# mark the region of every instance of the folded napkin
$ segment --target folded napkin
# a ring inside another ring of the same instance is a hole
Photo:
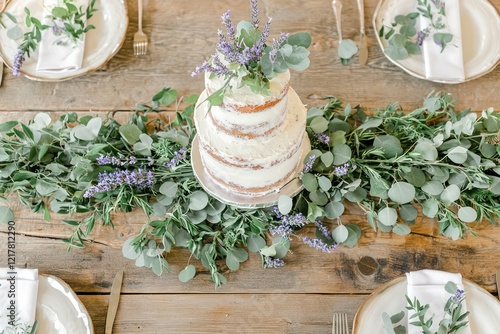
[[[430,306],[427,314],[426,319],[434,314],[433,326],[431,328],[432,332],[437,331],[439,323],[443,318],[444,314],[444,306],[451,295],[445,291],[445,285],[450,281],[456,284],[458,289],[464,290],[461,274],[457,274],[434,270],[421,270],[419,271],[407,273],[407,294],[412,301],[415,297],[420,301],[422,305],[429,304]],[[420,327],[408,325],[408,334],[419,334],[422,332]],[[470,327],[468,326],[459,333],[463,334],[471,334]],[[462,312],[467,312],[466,299],[462,304]],[[413,314],[412,311],[408,311],[408,319]],[[410,323],[415,319],[409,319]]]
[[[16,275],[10,274],[12,270],[5,268],[0,268],[0,333],[8,326],[11,321],[18,322],[22,324],[26,324],[33,325],[35,318],[38,287],[38,269],[15,269]],[[13,276],[15,276],[15,280],[12,280]],[[15,301],[13,306],[11,301]]]
[[[437,18],[440,16],[436,7],[444,6],[446,15],[442,17],[445,28],[436,32],[433,28],[431,35],[424,39],[422,45],[422,49],[425,66],[426,78],[434,80],[461,82],[465,79],[462,49],[462,40],[460,12],[460,0],[431,0],[429,3],[434,17],[432,21],[436,22]],[[433,33],[437,32],[444,33],[449,33],[453,35],[453,39],[445,48],[441,53],[441,47],[434,42]],[[421,30],[431,26],[430,20],[420,14],[419,19]]]
[[[39,50],[37,66],[36,70],[40,72],[58,72],[71,70],[75,70],[81,68],[84,54],[85,38],[85,33],[82,39],[77,41],[77,44],[66,38],[64,34],[57,35],[58,28],[49,28],[42,31],[42,37],[39,46]],[[48,17],[51,13],[52,9],[57,6],[61,6],[62,1],[58,0],[43,0],[43,16],[42,23],[51,27],[55,25]],[[88,0],[76,0],[72,3],[79,8],[83,6],[84,10],[88,5]],[[57,26],[64,26],[60,21]]]

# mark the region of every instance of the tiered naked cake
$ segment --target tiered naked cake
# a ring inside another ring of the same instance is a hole
[[[296,176],[302,162],[302,146],[305,141],[306,115],[306,109],[298,96],[289,85],[291,74],[287,71],[279,74],[270,81],[270,95],[255,94],[245,85],[239,88],[232,87],[225,92],[222,106],[210,106],[206,100],[208,96],[222,87],[226,79],[208,74],[205,77],[205,89],[199,99],[194,118],[199,140],[200,154],[204,168],[218,186],[227,191],[232,191],[250,196],[262,196],[279,190]]]

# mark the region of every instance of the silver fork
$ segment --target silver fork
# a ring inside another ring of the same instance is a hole
[[[134,54],[135,56],[139,56],[146,55],[147,51],[148,43],[147,35],[142,31],[142,19],[143,5],[142,0],[138,0],[138,31],[135,33],[133,43]]]
[[[334,313],[333,315],[332,334],[350,334],[349,332],[349,328],[348,324],[347,315],[346,313]]]

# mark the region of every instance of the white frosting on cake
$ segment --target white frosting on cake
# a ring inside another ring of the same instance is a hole
[[[202,93],[195,111],[194,119],[200,141],[200,153],[204,167],[218,185],[234,191],[249,194],[261,195],[278,190],[295,176],[295,171],[300,161],[302,144],[306,125],[306,110],[299,97],[292,89],[288,89],[288,83],[278,79],[279,84],[275,85],[271,81],[271,87],[282,87],[274,89],[275,94],[279,95],[284,92],[281,101],[262,111],[256,112],[243,113],[224,107],[213,107],[210,111],[208,102],[204,102],[209,94],[207,90]],[[274,100],[277,96],[263,97],[250,92],[249,96],[241,97],[245,102],[235,100],[231,102],[243,106],[249,103],[263,103]],[[229,131],[221,130],[220,124],[230,129],[236,127],[248,132],[250,136],[235,135]],[[234,98],[241,93],[229,94]],[[214,112],[214,116],[207,114]],[[271,128],[272,132],[268,133]]]
[[[261,111],[246,113],[240,112],[234,108],[223,106],[213,106],[210,110],[207,118],[211,117],[213,122],[225,132],[238,136],[250,137],[257,136],[272,136],[279,131],[284,122],[287,108],[288,97],[286,94],[279,102],[272,106]]]

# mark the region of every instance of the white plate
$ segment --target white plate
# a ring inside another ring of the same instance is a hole
[[[356,314],[353,327],[353,334],[386,334],[382,321],[382,313],[386,312],[390,315],[396,314],[405,309],[406,303],[405,297],[407,285],[406,275],[403,277],[399,277],[385,284],[373,292],[367,300],[361,305]],[[466,299],[467,309],[471,312],[469,316],[469,325],[472,333],[476,334],[496,334],[500,333],[500,301],[495,298],[489,293],[478,285],[466,279],[463,279],[464,289],[466,293]]]
[[[38,295],[36,309],[36,318],[38,322],[38,327],[37,334],[94,334],[93,324],[84,306],[70,287],[63,281],[55,276],[43,275],[39,275],[39,282]]]
[[[300,163],[295,170],[296,177],[284,186],[278,192],[274,192],[261,196],[250,196],[225,189],[214,183],[210,175],[206,172],[201,160],[199,139],[196,135],[192,143],[191,160],[194,174],[197,179],[206,192],[223,203],[240,208],[244,208],[249,209],[270,207],[276,205],[280,196],[285,195],[293,197],[299,193],[303,189],[303,185],[297,175],[303,170],[303,163]],[[305,133],[301,149],[302,151],[301,161],[303,161],[311,149],[310,141],[307,133]]]
[[[85,52],[82,66],[79,70],[56,72],[36,72],[36,65],[38,57],[38,52],[33,53],[30,58],[27,58],[20,72],[29,79],[40,81],[63,81],[89,73],[98,69],[108,62],[119,50],[124,42],[128,24],[127,8],[125,0],[97,0],[95,7],[98,11],[94,13],[93,17],[89,20],[89,24],[93,24],[96,28],[88,32],[85,38]],[[28,7],[33,17],[41,18],[42,14],[42,0],[12,0],[7,6],[5,10],[14,15],[18,20],[18,22],[24,22],[24,7]],[[7,37],[7,29],[0,28],[0,58],[4,60],[5,64],[12,70],[13,59],[21,40],[13,40]],[[4,20],[10,27],[10,20],[4,18]]]
[[[500,15],[494,6],[488,0],[465,0],[460,2],[463,50],[463,56],[465,72],[465,82],[477,78],[490,72],[497,66],[500,61]],[[393,21],[395,16],[412,12],[416,12],[416,0],[380,0],[376,9],[373,20],[373,24],[379,45],[383,50],[388,45],[388,41],[379,37],[378,32],[382,26],[382,22],[389,26]],[[412,55],[404,60],[394,60],[387,56],[390,61],[404,70],[413,76],[426,80],[425,73],[424,63],[422,55]],[[429,80],[436,82],[453,84],[458,82],[447,81]]]

